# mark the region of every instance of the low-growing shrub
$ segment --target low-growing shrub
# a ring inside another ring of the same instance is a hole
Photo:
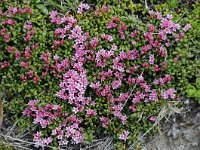
[[[145,132],[152,127],[161,108],[172,100],[179,100],[181,95],[190,79],[194,77],[196,69],[191,70],[190,64],[197,61],[191,57],[192,47],[188,40],[192,33],[196,33],[190,23],[179,24],[180,15],[175,16],[151,10],[142,10],[141,4],[135,5],[135,9],[130,10],[126,8],[127,3],[109,5],[109,2],[104,5],[98,4],[94,10],[86,3],[80,3],[76,13],[61,14],[56,11],[52,11],[48,17],[35,2],[5,1],[1,3],[0,17],[1,43],[0,49],[1,85],[2,89],[6,89],[11,96],[11,100],[6,106],[17,118],[21,116],[22,112],[24,117],[20,122],[20,126],[25,127],[30,126],[33,124],[37,126],[34,134],[34,140],[37,145],[50,145],[57,146],[67,145],[69,142],[75,144],[86,142],[92,142],[94,138],[106,135],[112,135],[116,141],[118,149],[126,149],[126,146],[132,144],[137,138],[139,134]],[[129,11],[141,11],[142,21]]]

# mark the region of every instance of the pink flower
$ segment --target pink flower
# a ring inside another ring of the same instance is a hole
[[[155,89],[153,89],[149,95],[149,100],[156,101],[158,100],[158,95]]]
[[[12,46],[8,46],[8,52],[11,53],[14,51],[14,47]]]
[[[3,61],[2,65],[1,63],[1,68],[6,68],[10,66],[9,62],[7,61]]]
[[[128,78],[128,83],[131,85],[135,84],[135,79],[133,78]]]
[[[154,38],[152,33],[148,32],[144,33],[145,40],[150,41],[152,41]]]
[[[134,112],[138,111],[137,110],[135,105],[130,105],[132,106],[128,106],[130,107],[128,108]]]
[[[91,83],[90,86],[91,88],[95,89],[99,89],[100,87],[100,82],[98,80],[98,82],[94,84],[95,83]]]
[[[29,68],[29,63],[27,62],[21,62],[20,64],[25,68],[27,68],[25,69]]]
[[[99,37],[94,37],[90,42],[91,47],[94,49],[96,49],[97,46],[99,41],[98,38]]]
[[[151,17],[152,17],[156,14],[155,13],[153,10],[149,10],[149,12],[148,12],[150,16]]]
[[[34,138],[33,141],[40,141],[42,136],[42,133],[38,131],[34,134]]]
[[[25,29],[27,30],[31,30],[32,28],[32,23],[28,21],[27,21],[24,26]]]
[[[8,25],[14,25],[14,21],[11,19],[9,19],[5,21],[5,24]]]
[[[154,122],[156,119],[156,117],[152,116],[149,118],[149,120]]]
[[[122,122],[123,125],[125,125],[127,121],[127,116],[125,115],[120,115],[119,117]]]
[[[102,116],[101,118],[100,116],[100,120],[102,123],[102,127],[106,128],[109,124],[110,123],[110,119],[107,118]]]
[[[158,65],[155,65],[153,69],[153,71],[157,72],[161,70],[160,69]]]
[[[37,76],[35,78],[34,76],[34,81],[35,85],[39,80],[39,77]]]
[[[56,55],[52,58],[56,61],[58,61],[60,57],[57,55]]]
[[[155,30],[155,26],[151,24],[146,25],[148,26],[149,32],[154,32]]]
[[[107,29],[112,29],[117,27],[117,24],[115,23],[111,20],[108,24],[107,27]]]
[[[137,31],[133,31],[135,32],[131,32],[130,37],[132,38],[136,36],[137,36]]]
[[[112,42],[113,40],[112,36],[107,34],[102,34],[101,37],[102,39],[106,39],[107,41]]]
[[[154,54],[150,54],[152,55],[149,55],[149,64],[152,64],[150,65],[154,64]]]
[[[25,75],[22,75],[21,78],[23,82],[25,82],[27,78]]]
[[[89,10],[90,8],[90,6],[89,5],[85,3],[81,3],[79,6],[77,13],[81,14],[85,11]]]
[[[110,50],[113,51],[115,51],[117,48],[118,47],[114,44],[112,45]]]
[[[96,110],[95,110],[90,109],[86,110],[86,117],[96,116],[97,114]]]
[[[147,69],[149,66],[150,65],[146,62],[145,61],[142,65],[143,67]]]
[[[112,87],[113,89],[117,89],[121,87],[122,85],[122,84],[121,80],[114,80],[112,83]]]
[[[111,9],[107,6],[103,5],[102,8],[102,13],[109,12],[110,10]]]
[[[155,12],[156,16],[157,19],[160,20],[162,19],[162,14],[159,12]]]
[[[190,25],[192,24],[186,24],[183,29],[186,33],[192,26]]]
[[[132,41],[131,44],[134,45],[136,44],[136,41]]]
[[[19,50],[16,50],[15,55],[15,59],[18,60],[21,58],[21,54]]]
[[[122,140],[126,141],[128,138],[129,132],[125,130],[119,135],[119,139]]]
[[[32,78],[34,74],[35,73],[31,70],[28,72],[29,78]]]
[[[171,20],[173,18],[172,14],[167,14],[166,18],[167,16],[167,19]]]
[[[26,6],[26,8],[22,11],[25,13],[32,13],[32,11],[30,7],[31,6]]]
[[[24,39],[24,41],[30,41],[31,40],[31,36],[29,35],[27,35]]]
[[[173,88],[168,88],[170,89],[161,91],[161,95],[163,99],[170,99],[168,98],[174,99],[175,98],[175,94],[176,90]]]

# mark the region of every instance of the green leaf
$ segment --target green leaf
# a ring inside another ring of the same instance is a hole
[[[49,14],[48,9],[42,4],[38,4],[35,6],[39,9],[40,9],[41,12],[47,15]]]
[[[200,89],[200,77],[196,79],[196,85],[197,89]]]
[[[48,0],[48,1],[51,5],[55,7],[59,7],[61,9],[63,8],[58,4],[52,0]]]
[[[195,94],[194,92],[194,96],[196,99],[200,99],[200,90],[196,90]]]
[[[196,89],[187,89],[186,92],[188,97],[194,97],[194,96],[197,91]]]

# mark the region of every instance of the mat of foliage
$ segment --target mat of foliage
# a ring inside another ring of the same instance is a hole
[[[131,1],[126,1],[119,3],[115,1],[106,1],[95,6],[84,3],[80,3],[75,11],[61,13],[57,10],[48,12],[47,8],[35,1],[19,1],[5,0],[0,2],[0,39],[1,43],[0,50],[0,63],[1,89],[6,92],[6,107],[16,119],[23,116],[19,123],[20,127],[25,128],[33,124],[37,126],[32,140],[39,146],[44,145],[61,146],[70,143],[74,144],[90,142],[95,138],[105,135],[111,135],[116,141],[117,149],[124,149],[135,141],[140,132],[145,132],[152,127],[161,108],[173,101],[178,101],[185,93],[185,89],[189,82],[195,82],[194,78],[198,71],[199,64],[195,54],[199,53],[197,48],[199,44],[199,25],[200,7],[199,3],[194,4],[189,8],[180,8],[174,4],[159,4],[152,8],[143,7],[142,3],[135,4]],[[177,10],[170,11],[176,6]],[[192,11],[193,16],[188,10]]]

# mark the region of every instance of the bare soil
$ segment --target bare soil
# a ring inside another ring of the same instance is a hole
[[[162,133],[156,135],[147,142],[146,143],[142,149],[143,150],[200,150],[200,105],[194,102],[189,102],[187,99],[186,104],[187,104],[182,111],[178,114],[173,115],[170,119],[162,123],[161,132]]]

